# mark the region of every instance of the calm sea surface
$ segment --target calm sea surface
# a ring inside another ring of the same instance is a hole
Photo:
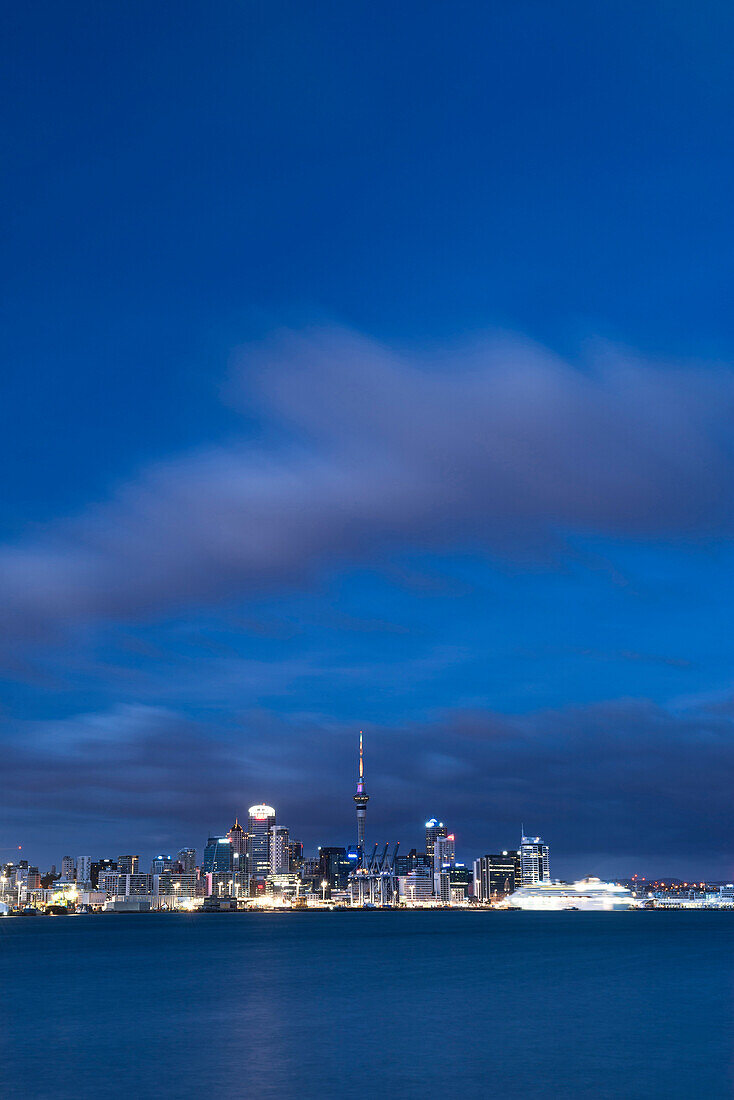
[[[312,912],[263,914],[113,915],[0,919],[0,1097],[38,1097],[369,1097],[703,1097],[732,1095],[734,1022],[734,913],[648,912],[614,914],[451,912]]]

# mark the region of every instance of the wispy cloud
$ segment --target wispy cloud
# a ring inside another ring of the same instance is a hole
[[[308,582],[330,566],[368,562],[405,546],[426,549],[472,544],[506,556],[559,550],[564,534],[575,531],[642,538],[699,538],[731,533],[734,472],[731,437],[734,375],[728,368],[659,367],[610,353],[581,370],[532,345],[518,340],[485,338],[468,347],[421,353],[399,352],[339,329],[284,334],[245,353],[229,391],[262,426],[258,441],[235,440],[173,457],[146,470],[110,494],[109,500],[0,549],[0,593],[6,637],[76,622],[153,616],[173,607],[194,606]]]

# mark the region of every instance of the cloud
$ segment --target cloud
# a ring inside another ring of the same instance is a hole
[[[565,535],[574,532],[638,538],[705,538],[731,534],[734,473],[730,428],[734,403],[734,373],[727,368],[661,367],[607,352],[582,371],[523,341],[487,338],[467,347],[419,353],[399,352],[340,329],[283,334],[245,352],[228,392],[260,426],[256,440],[243,438],[181,455],[147,469],[112,493],[109,500],[0,550],[0,602],[7,633],[45,633],[50,627],[105,619],[136,618],[309,582],[326,568],[383,559],[398,550],[480,546],[495,554],[557,553]]]
[[[637,698],[513,716],[488,712],[449,712],[437,721],[401,727],[375,726],[367,731],[368,834],[370,842],[401,839],[404,848],[422,844],[421,822],[436,813],[456,831],[461,859],[514,844],[522,822],[551,842],[557,874],[586,871],[701,874],[730,879],[734,868],[730,794],[734,780],[734,709],[698,707],[676,712]],[[78,715],[60,722],[19,724],[4,750],[5,810],[15,829],[23,807],[43,805],[43,819],[28,814],[23,837],[48,848],[48,819],[64,825],[65,841],[75,834],[86,847],[115,842],[121,848],[200,846],[210,830],[223,830],[255,800],[275,804],[281,820],[312,849],[319,843],[349,843],[353,838],[354,736],[337,723],[322,718],[288,720],[267,711],[252,712],[222,728],[162,708],[118,707],[106,712]]]

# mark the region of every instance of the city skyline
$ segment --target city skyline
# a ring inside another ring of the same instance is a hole
[[[731,66],[726,52],[734,11],[710,21],[686,6],[557,4],[476,5],[470,16],[434,2],[334,12],[292,4],[156,7],[95,5],[93,16],[44,1],[16,10],[3,45],[8,166],[0,185],[8,225],[3,250],[0,561],[0,848],[19,844],[50,861],[52,835],[78,851],[94,835],[103,851],[174,849],[258,798],[271,796],[308,845],[354,836],[354,731],[369,738],[367,833],[405,841],[433,813],[450,822],[469,852],[535,821],[558,855],[561,875],[656,873],[734,878],[730,797],[734,769],[734,507],[734,345],[725,241],[734,229],[729,191]]]

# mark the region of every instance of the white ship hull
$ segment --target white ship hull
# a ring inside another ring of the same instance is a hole
[[[627,888],[611,883],[604,883],[597,879],[588,879],[573,884],[559,883],[542,883],[532,886],[521,887],[508,897],[505,904],[510,908],[535,911],[596,911],[600,912],[625,911],[636,907],[635,899]]]

